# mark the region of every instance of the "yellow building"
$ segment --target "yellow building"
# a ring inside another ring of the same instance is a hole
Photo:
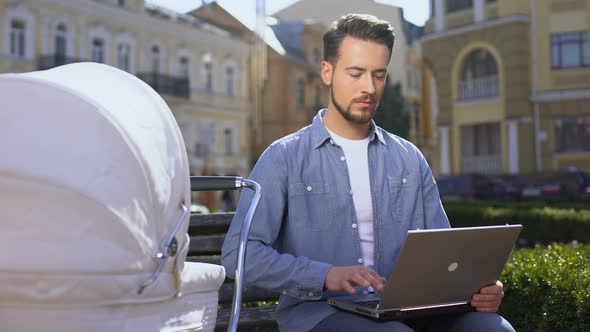
[[[251,109],[248,86],[250,44],[232,31],[221,29],[193,16],[180,14],[135,0],[72,1],[68,0],[20,0],[0,2],[0,72],[21,72],[46,69],[67,63],[83,61],[100,62],[117,67],[139,77],[161,94],[175,115],[185,138],[192,173],[238,174],[246,176],[250,169],[249,121]]]
[[[431,94],[430,115],[436,128],[435,136],[438,144],[435,171],[441,174],[476,173],[519,173],[562,168],[573,166],[590,171],[590,48],[588,36],[590,31],[590,0],[431,0],[432,18],[425,24],[426,34],[422,39],[424,61],[428,67],[425,73],[425,95]]]

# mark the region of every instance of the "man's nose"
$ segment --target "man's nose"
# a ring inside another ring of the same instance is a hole
[[[368,75],[364,83],[364,93],[366,93],[372,95],[375,93],[375,86],[373,78],[371,75]]]

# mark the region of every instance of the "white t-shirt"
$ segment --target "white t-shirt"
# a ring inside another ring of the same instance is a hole
[[[350,140],[337,135],[326,128],[335,143],[339,145],[343,150],[346,159],[356,216],[355,225],[351,227],[358,227],[361,244],[361,252],[364,266],[373,266],[374,262],[374,244],[373,221],[373,214],[368,161],[368,151],[369,137],[361,140]]]

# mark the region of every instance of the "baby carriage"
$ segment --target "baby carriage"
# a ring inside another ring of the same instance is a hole
[[[189,244],[187,233],[192,180],[194,190],[222,190],[257,186],[253,182],[239,178],[190,178],[183,138],[172,114],[160,96],[146,84],[133,76],[109,66],[93,63],[79,63],[38,72],[0,75],[0,242],[5,253],[0,259],[0,331],[209,331],[214,329],[217,311],[218,291],[225,278],[225,270],[219,265],[185,262]],[[241,283],[239,279],[234,300],[234,316],[230,329],[238,320]]]

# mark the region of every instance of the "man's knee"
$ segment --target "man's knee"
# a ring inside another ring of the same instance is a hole
[[[512,326],[508,321],[498,314],[494,313],[472,312],[460,316],[453,325],[453,332],[481,331],[500,332],[516,332]]]

